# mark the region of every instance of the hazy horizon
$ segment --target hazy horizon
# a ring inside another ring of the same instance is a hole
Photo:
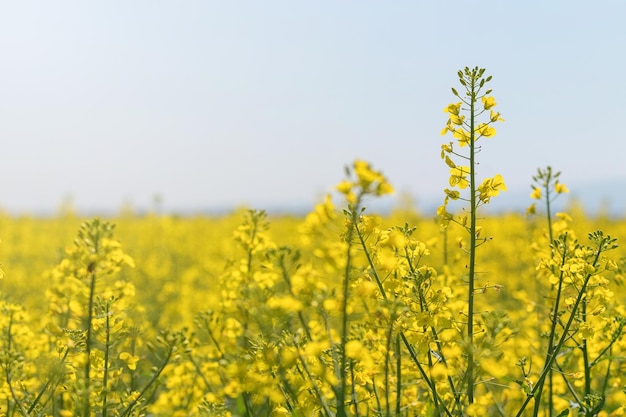
[[[137,206],[128,201],[122,201],[119,205],[106,208],[96,207],[78,207],[71,196],[66,196],[54,207],[32,210],[9,210],[0,204],[0,212],[13,216],[51,217],[69,214],[85,217],[101,216],[106,217],[116,217],[130,214],[139,216],[151,214],[182,216],[218,216],[231,214],[243,209],[265,210],[271,215],[288,215],[303,216],[314,209],[315,205],[323,201],[325,195],[321,195],[310,201],[291,201],[286,204],[269,202],[255,204],[207,205],[201,206],[166,204],[159,194],[155,194],[150,205]],[[572,205],[581,206],[585,213],[593,217],[606,214],[616,218],[626,218],[626,196],[615,191],[626,189],[626,181],[603,184],[599,186],[592,184],[565,184],[572,188],[571,192],[562,195],[552,204],[553,212],[571,209]],[[394,209],[411,208],[423,216],[436,216],[437,207],[442,203],[445,194],[442,192],[429,195],[415,195],[407,191],[399,190],[392,195],[381,198],[369,197],[364,204],[367,213],[389,213]],[[525,213],[529,205],[536,201],[541,212],[544,202],[530,199],[530,185],[526,188],[518,188],[506,191],[493,198],[489,205],[479,208],[482,213],[493,215],[509,213]],[[334,191],[331,186],[328,190],[338,211],[344,207],[345,202],[342,195]],[[461,209],[462,205],[455,205],[456,209]]]

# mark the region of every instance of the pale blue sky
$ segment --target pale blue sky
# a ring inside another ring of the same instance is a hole
[[[502,174],[510,190],[526,190],[537,167],[554,166],[569,186],[626,180],[626,138],[621,124],[625,109],[626,1],[566,1],[526,2],[490,1],[121,1],[11,1],[0,2],[0,207],[13,211],[54,211],[68,195],[79,210],[117,210],[125,201],[140,209],[150,207],[154,194],[162,195],[165,210],[213,208],[245,204],[259,208],[311,205],[343,178],[343,166],[358,158],[369,160],[389,177],[398,190],[411,193],[421,202],[441,195],[447,179],[447,168],[439,158],[440,145],[449,139],[438,135],[447,118],[441,109],[454,100],[449,88],[457,85],[456,71],[465,66],[484,66],[493,77],[492,89],[505,122],[498,126],[498,135],[482,144],[480,175]]]

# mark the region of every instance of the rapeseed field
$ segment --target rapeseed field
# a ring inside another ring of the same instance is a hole
[[[442,145],[441,159],[450,169],[449,184],[442,184],[442,204],[436,213],[421,213],[404,208],[382,215],[368,211],[367,203],[394,190],[382,172],[366,161],[354,160],[335,189],[306,216],[271,216],[263,210],[239,210],[223,216],[180,217],[156,214],[86,219],[68,213],[50,219],[0,215],[2,278],[0,290],[0,414],[10,416],[623,416],[626,402],[626,297],[623,286],[626,254],[620,245],[626,234],[626,219],[591,217],[575,207],[554,214],[553,201],[570,192],[556,169],[542,166],[530,180],[528,212],[484,216],[480,210],[507,188],[500,174],[480,179],[476,169],[480,146],[487,146],[502,119],[482,68],[466,68],[458,72],[462,92],[451,89],[456,101],[445,108],[448,120],[442,133],[453,137]]]

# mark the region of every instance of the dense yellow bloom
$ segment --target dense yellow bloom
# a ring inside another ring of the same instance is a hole
[[[303,305],[301,301],[296,299],[291,296],[275,296],[268,299],[267,303],[268,307],[273,308],[279,309],[283,310],[287,312],[297,312],[303,310]]]

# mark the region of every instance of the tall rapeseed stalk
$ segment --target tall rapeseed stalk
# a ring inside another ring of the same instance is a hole
[[[467,295],[467,316],[466,339],[467,351],[466,392],[468,405],[474,403],[474,384],[476,377],[474,343],[474,300],[476,285],[476,249],[488,239],[480,236],[481,231],[477,224],[477,211],[480,206],[489,203],[491,197],[506,189],[503,179],[500,175],[484,179],[479,185],[477,181],[477,165],[476,156],[480,149],[476,142],[483,137],[492,137],[497,133],[491,124],[501,121],[500,113],[493,111],[496,103],[489,90],[483,91],[484,86],[491,80],[491,76],[483,77],[485,69],[470,68],[458,71],[459,83],[466,89],[463,95],[452,87],[452,92],[461,101],[449,105],[443,110],[450,115],[442,134],[452,133],[460,148],[468,148],[467,153],[458,153],[454,148],[454,141],[443,145],[441,155],[450,169],[449,185],[454,189],[445,189],[446,196],[444,203],[438,210],[445,228],[451,220],[460,225],[468,232],[470,241],[467,251],[468,256]],[[470,204],[468,213],[458,217],[453,216],[446,209],[450,200],[462,200]],[[451,156],[464,162],[458,164],[452,160]],[[469,188],[469,195],[460,194]]]

